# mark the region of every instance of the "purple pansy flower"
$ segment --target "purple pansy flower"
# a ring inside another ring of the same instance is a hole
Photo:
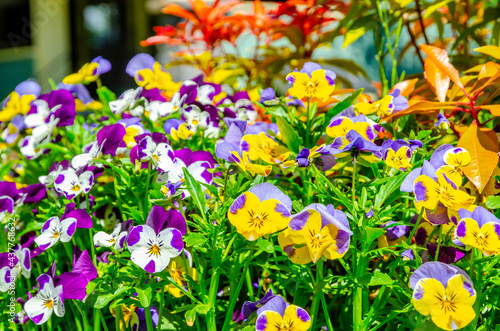
[[[84,169],[77,171],[71,168],[68,169],[61,172],[56,179],[54,183],[54,186],[57,192],[64,194],[69,201],[81,194],[88,193],[92,187],[94,182],[94,174],[90,171],[83,171]]]
[[[435,127],[440,129],[447,130],[450,128],[450,124],[449,120],[443,115],[445,114],[439,113],[437,117],[437,120],[435,124]]]
[[[17,116],[13,117],[7,126],[3,131],[1,135],[1,137],[6,143],[10,144],[15,142],[21,131],[25,129],[26,127],[24,120],[24,116],[22,115],[15,115]]]
[[[109,247],[113,246],[114,250],[120,252],[124,249],[124,245],[126,241],[128,233],[132,225],[132,220],[128,220],[128,221],[118,224],[112,232],[111,234],[101,231],[95,234],[93,238],[94,245],[97,247]]]

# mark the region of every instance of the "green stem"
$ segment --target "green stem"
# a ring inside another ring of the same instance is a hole
[[[207,318],[207,329],[210,331],[217,331],[216,318],[216,308],[215,306],[218,289],[219,279],[220,276],[217,269],[214,268],[211,279],[210,283],[209,296],[209,301],[210,311]]]
[[[109,331],[104,317],[100,309],[96,309],[97,312],[100,318],[100,319],[105,331]]]
[[[309,145],[310,131],[310,99],[308,96],[307,101],[307,110],[306,127],[306,145],[309,149],[311,146]]]
[[[100,331],[101,329],[100,316],[99,309],[94,308],[93,311],[94,322],[94,326],[93,330],[96,331]]]
[[[144,311],[145,311],[146,322],[147,326],[147,330],[149,331],[153,331],[154,328],[153,327],[151,312],[150,307],[145,307]]]
[[[77,308],[80,313],[82,317],[84,329],[86,331],[90,331],[91,329],[91,328],[87,319],[80,307],[78,303],[74,299],[73,302]]]
[[[159,312],[160,320],[163,312],[164,303],[165,289],[165,285],[162,285],[161,288],[160,300],[159,307]],[[159,331],[161,327],[161,323],[158,323],[157,327]],[[186,269],[187,271],[187,268]]]
[[[249,297],[252,302],[255,301],[254,291],[253,290],[253,286],[251,278],[250,270],[247,270],[245,277],[247,285],[248,292]]]
[[[121,305],[117,305],[115,308],[115,330],[121,330],[120,325],[121,324],[120,322],[122,314]]]
[[[234,308],[236,304],[236,301],[239,297],[239,293],[240,293],[243,286],[243,283],[245,279],[244,277],[240,277],[236,289],[232,294],[226,313],[226,315],[222,329],[223,330],[229,330],[229,327],[232,320]],[[242,275],[247,273],[249,265],[251,259],[247,259],[243,270]]]
[[[318,291],[318,292],[314,294],[312,303],[311,308],[312,322],[311,326],[312,325],[311,329],[314,330],[318,319],[318,310],[321,299],[323,293],[322,291]],[[324,261],[320,258],[317,262],[316,267],[316,280],[314,285],[316,286],[323,278],[323,265]]]
[[[148,173],[147,178],[144,202],[144,212],[147,213],[148,213],[149,209],[149,189],[151,173],[151,162],[148,162],[148,170],[147,168]]]
[[[125,215],[124,215],[122,206],[121,202],[121,198],[118,191],[117,180],[116,173],[113,168],[113,183],[116,199],[118,203],[118,206],[122,220],[124,223],[126,220]]]

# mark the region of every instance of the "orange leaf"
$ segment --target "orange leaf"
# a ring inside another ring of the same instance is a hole
[[[450,78],[442,71],[438,67],[428,56],[425,60],[424,65],[425,70],[424,75],[425,78],[428,83],[433,89],[437,97],[440,102],[444,102],[446,99],[446,95],[449,88]]]
[[[162,13],[165,14],[169,14],[175,16],[180,17],[193,22],[193,23],[198,24],[199,22],[198,18],[192,13],[189,11],[176,4],[170,4],[168,5],[162,9]]]
[[[440,102],[422,101],[414,104],[406,109],[381,119],[381,120],[386,121],[393,118],[400,117],[405,115],[414,114],[425,114],[423,115],[437,114],[440,109],[456,109],[456,102]]]
[[[471,154],[471,161],[469,165],[463,168],[463,172],[467,177],[476,187],[480,193],[483,191],[498,163],[499,158],[498,154],[499,150],[499,144],[497,136],[493,130],[478,127],[476,122],[474,121],[466,132],[463,134],[458,142],[457,146],[465,149]]]
[[[491,56],[497,59],[500,59],[500,48],[496,46],[491,45],[487,45],[482,47],[476,48],[473,50],[490,56]]]
[[[484,105],[477,108],[479,108],[489,110],[492,115],[495,116],[500,116],[500,105],[498,104],[494,105]]]
[[[408,96],[412,93],[415,87],[415,85],[418,81],[418,78],[413,78],[415,79],[405,80],[400,82],[394,85],[390,92],[394,91],[396,88],[400,90],[400,95],[407,97]]]
[[[444,73],[456,84],[463,90],[465,91],[464,87],[460,79],[459,73],[457,69],[450,63],[448,55],[446,50],[436,47],[428,45],[421,45],[422,50],[437,66],[440,70]]]

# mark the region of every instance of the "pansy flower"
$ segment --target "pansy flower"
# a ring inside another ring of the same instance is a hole
[[[437,117],[437,120],[434,126],[437,128],[445,130],[448,130],[450,127],[450,123],[446,116],[441,113],[439,113]]]
[[[33,101],[40,95],[41,89],[40,85],[38,83],[31,81],[24,81],[17,85],[15,89],[6,99],[0,112],[0,122],[5,122],[9,121],[14,117],[18,115],[26,115],[30,110],[32,101]]]
[[[287,232],[280,233],[278,239],[284,251],[294,263],[305,264],[311,261],[315,263],[323,256],[328,259],[336,259],[344,256],[348,248],[350,241],[351,232],[347,218],[344,213],[338,210],[334,209],[332,205],[325,206],[321,204],[311,204],[299,213],[292,217],[288,227]]]
[[[326,134],[331,137],[336,138],[340,137],[344,139],[344,145],[348,143],[347,139],[345,139],[348,132],[352,130],[355,131],[362,136],[365,140],[373,141],[376,137],[375,131],[372,125],[368,122],[366,117],[364,115],[360,115],[351,117],[342,115],[333,118],[330,122],[326,129]],[[347,116],[348,112],[344,112]]]
[[[241,156],[236,152],[231,152],[231,160],[234,160],[237,164],[243,171],[248,172],[253,176],[256,174],[266,177],[271,173],[272,169],[272,165],[263,166],[265,165],[254,164],[251,162],[247,151],[242,151]]]
[[[247,134],[242,137],[242,142],[243,150],[248,151],[248,153],[250,160],[255,161],[259,159],[267,163],[280,163],[287,159],[290,153],[286,147],[282,146],[269,136],[265,133],[262,132],[257,135],[251,135]]]
[[[209,172],[209,169],[213,168],[215,164],[213,157],[210,152],[204,151],[198,151],[194,152],[187,148],[174,151],[173,165],[169,171],[159,173],[157,181],[160,183],[184,183],[184,168],[197,181],[211,186],[213,179],[213,174]],[[183,198],[189,197],[191,193],[186,189],[182,189]]]
[[[21,273],[24,277],[29,278],[31,274],[31,253],[29,248],[24,245],[22,246],[18,244],[14,248],[13,252],[14,256],[10,253],[5,252],[0,254],[0,291],[5,292],[9,290],[9,284],[16,281]]]
[[[28,127],[33,128],[45,123],[49,123],[52,118],[58,119],[57,124],[58,127],[69,126],[73,125],[76,115],[74,98],[70,92],[66,90],[56,90],[46,94],[41,95],[38,99],[33,102],[31,109],[25,117],[25,123]]]
[[[118,224],[112,232],[111,234],[105,233],[107,232],[100,231],[95,234],[93,238],[94,245],[97,247],[113,247],[115,251],[120,252],[124,249],[124,247],[127,237],[129,231],[133,220],[130,220],[125,222]]]
[[[403,171],[412,166],[410,162],[413,151],[423,146],[421,142],[417,140],[413,140],[409,142],[409,143],[401,139],[399,139],[394,141],[390,140],[386,140],[382,145],[382,154],[385,161],[387,165],[393,168]]]
[[[153,305],[147,308],[139,308],[134,304],[128,305],[122,304],[120,308],[121,308],[122,318],[120,318],[119,330],[122,331],[130,330],[135,331],[147,331],[147,325],[145,313],[145,309],[151,310],[151,315],[153,328],[156,328],[159,322],[159,313],[157,308]],[[113,316],[116,317],[116,308],[114,307],[109,309]]]
[[[134,56],[129,62],[127,66],[126,71],[129,75],[135,78],[137,85],[149,90],[156,88],[163,91],[176,91],[180,88],[180,83],[176,83],[172,80],[172,76],[168,73],[165,70],[150,54],[141,53]]]
[[[304,148],[299,152],[294,160],[284,162],[282,166],[284,168],[288,168],[292,166],[304,167],[308,167],[312,163],[319,169],[323,171],[327,171],[331,169],[337,162],[335,156],[331,154],[331,150],[336,151],[342,144],[342,138],[336,138],[332,144],[328,145],[324,145],[316,146],[310,149]]]
[[[77,73],[70,74],[63,79],[63,84],[88,84],[97,80],[101,74],[111,71],[111,63],[107,60],[102,57],[103,56],[98,56],[89,63],[84,64],[78,71]]]
[[[369,163],[375,163],[379,161],[382,156],[381,152],[381,148],[374,143],[366,139],[360,135],[357,131],[352,130],[347,133],[346,138],[349,143],[342,148],[333,153],[339,160],[339,162],[347,162],[354,159],[358,161],[360,160]]]
[[[69,242],[76,230],[77,224],[77,219],[73,217],[68,217],[60,221],[58,216],[55,216],[48,219],[43,226],[41,230],[41,235],[36,238],[35,241],[42,250],[46,250],[51,247],[55,245],[59,240],[62,242]]]
[[[136,147],[137,152],[136,153],[141,162],[151,161],[152,165],[156,168],[161,171],[168,171],[172,169],[173,165],[173,160],[174,156],[173,151],[166,137],[159,133],[155,132],[151,135],[147,135],[141,139]],[[133,155],[133,150],[130,154]]]
[[[198,274],[196,269],[192,267],[192,260],[187,256],[183,258],[182,256],[177,256],[171,260],[167,268],[168,272],[174,281],[187,292],[189,291],[188,284],[186,277],[188,276],[195,281],[199,280],[198,279]],[[178,288],[178,287],[172,284],[165,285],[165,290],[175,297],[178,298],[182,297],[185,293]],[[184,255],[189,255],[185,249],[184,251]]]
[[[500,220],[491,213],[482,207],[476,206],[472,212],[463,208],[459,210],[460,219],[455,231],[456,238],[458,238],[461,243],[477,248],[486,255],[500,254]]]
[[[461,329],[470,323],[476,316],[473,305],[476,300],[476,294],[471,279],[464,271],[457,267],[439,262],[427,262],[422,265],[415,271],[410,280],[410,284],[413,289],[412,302],[418,312],[426,316],[430,315],[433,322],[439,327],[446,330],[450,330]]]
[[[274,89],[270,87],[265,89],[260,93],[260,98],[259,103],[261,103],[266,106],[278,105],[279,101],[276,97],[276,94]]]
[[[54,186],[57,192],[64,194],[67,199],[71,200],[81,194],[85,194],[89,192],[93,186],[94,180],[94,174],[90,170],[83,171],[83,167],[81,170],[77,171],[71,168],[63,171],[59,174],[54,183]]]
[[[390,93],[380,100],[376,102],[371,103],[367,102],[360,102],[356,104],[354,108],[357,113],[360,113],[365,115],[376,114],[379,116],[386,115],[390,115],[394,112],[398,112],[408,108],[408,102],[406,98],[400,95],[400,89],[396,89]]]
[[[288,91],[289,94],[299,99],[308,98],[327,100],[335,89],[335,80],[336,76],[334,71],[322,69],[320,65],[312,62],[306,62],[300,72],[295,71],[287,75],[286,80],[293,85]]]
[[[250,99],[248,92],[244,91],[240,91],[231,96],[227,96],[216,104],[219,109],[223,111],[226,117],[235,117],[239,120],[244,121],[250,124],[254,123],[258,117],[258,113],[255,109],[253,103]]]
[[[20,132],[26,128],[26,127],[23,115],[17,115],[11,119],[7,126],[2,132],[1,137],[6,144],[11,144],[15,142],[19,136]]]
[[[81,84],[65,84],[61,82],[56,87],[61,90],[66,90],[73,94],[75,98],[75,107],[76,111],[80,112],[89,109],[96,111],[102,109],[102,104],[98,101],[94,100],[91,96],[89,91],[85,85]]]
[[[193,136],[195,132],[190,129],[189,125],[182,120],[173,118],[165,121],[164,126],[165,133],[170,135],[173,140],[176,141],[185,140],[189,139]]]
[[[184,243],[182,237],[187,231],[186,223],[183,216],[176,210],[165,211],[162,207],[155,205],[151,210],[146,221],[145,225],[140,225],[132,228],[127,240],[128,249],[131,254],[131,261],[149,273],[154,273],[163,271],[168,265],[171,259],[180,255],[184,247]]]
[[[311,319],[308,313],[302,308],[298,306],[289,304],[280,296],[275,296],[257,310],[256,331],[275,331],[279,330],[286,331],[284,330],[293,331],[308,331],[311,325]]]
[[[474,198],[465,192],[459,189],[455,183],[449,179],[446,175],[438,172],[437,179],[425,175],[421,175],[414,181],[414,191],[416,200],[419,204],[421,206],[432,211],[435,210],[439,202],[446,207],[456,210],[470,206],[474,202]]]
[[[255,186],[248,191],[242,194],[233,202],[228,213],[228,219],[245,238],[251,241],[255,240],[264,235],[274,233],[283,229],[287,226],[290,220],[290,212],[292,209],[292,204],[291,199],[275,186],[268,183],[262,183]]]
[[[443,160],[445,164],[436,170],[445,174],[455,185],[460,186],[462,185],[462,181],[463,175],[462,168],[468,165],[471,161],[471,157],[468,151],[463,148],[458,147],[452,148],[446,150],[443,155]]]
[[[130,89],[121,94],[117,100],[111,101],[109,102],[109,106],[111,110],[114,114],[120,114],[126,110],[133,108],[136,106],[137,101],[143,89],[142,87],[139,87],[135,89]],[[142,105],[138,107],[143,107]],[[143,112],[143,108],[141,112]]]
[[[65,311],[64,306],[63,289],[63,285],[54,286],[53,280],[48,274],[43,274],[37,278],[40,290],[37,295],[30,299],[25,303],[24,308],[29,317],[35,324],[39,325],[45,323],[50,318],[53,312],[60,317],[64,316]]]

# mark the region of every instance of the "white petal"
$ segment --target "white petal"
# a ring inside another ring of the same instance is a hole
[[[65,310],[64,311],[63,293],[63,289],[62,285],[60,285],[55,288],[53,292],[54,294],[55,303],[54,310],[55,314],[60,317],[64,316]]]
[[[5,292],[9,290],[9,285],[11,281],[11,275],[12,277],[11,269],[7,266],[6,266],[0,269],[0,290],[1,292]]]
[[[59,240],[59,235],[56,236],[56,232],[53,232],[49,230],[44,232],[34,240],[37,245],[45,250],[55,245]],[[54,238],[55,235],[56,237]]]
[[[88,153],[84,153],[86,154],[82,154],[74,156],[71,162],[72,167],[76,169],[77,169],[81,168],[90,164],[92,160],[92,156]]]
[[[60,240],[63,242],[69,242],[71,239],[76,230],[77,220],[76,218],[71,217],[63,219],[60,226]]]
[[[94,180],[94,176],[92,172],[90,171],[86,171],[80,175],[79,178],[80,188],[82,192],[88,193],[92,187],[93,185]]]
[[[133,228],[129,235],[127,243],[129,251],[132,253],[139,248],[145,248],[149,249],[152,243],[154,243],[156,239],[156,234],[150,226],[146,225],[141,225]]]
[[[78,177],[73,169],[67,169],[69,170],[62,171],[56,179],[54,183],[54,188],[55,186],[56,191],[64,193],[68,196],[69,195],[76,196],[75,191],[73,191],[73,189],[78,182]]]
[[[178,239],[183,237],[180,231],[174,228],[166,228],[159,233],[157,238],[157,242],[161,245],[160,255],[164,258],[168,257],[169,259],[176,257],[180,255],[184,246],[180,247],[172,247],[172,241],[174,238]]]
[[[167,171],[171,170],[174,164],[172,158],[173,157],[173,153],[172,149],[168,144],[164,143],[160,143],[156,148],[155,152],[154,153],[158,158],[158,168],[162,171]]]
[[[119,252],[120,252],[124,249],[124,245],[126,241],[127,233],[128,232],[121,232],[116,239],[116,241],[114,245],[114,249]]]
[[[138,153],[139,157],[141,157],[141,161],[147,161],[152,156],[155,151],[156,147],[157,147],[153,140],[151,136],[146,136],[141,140],[139,144]]]
[[[45,306],[46,302],[39,294],[26,302],[24,306],[24,309],[28,315],[29,318],[32,319],[37,318],[35,323],[39,325],[45,323],[49,319],[53,312],[53,308],[48,308]],[[43,315],[40,320],[39,315]]]
[[[99,231],[101,232],[96,233],[93,238],[94,245],[100,247],[109,247],[115,244],[115,237],[102,231]]]

